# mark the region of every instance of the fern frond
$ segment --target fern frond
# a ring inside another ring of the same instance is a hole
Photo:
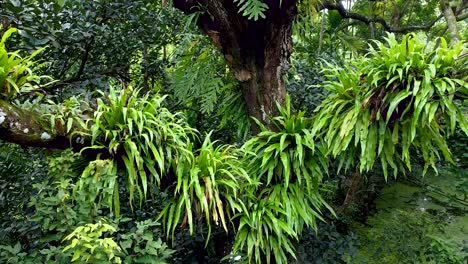
[[[237,5],[239,8],[239,13],[242,13],[242,15],[248,17],[249,20],[253,18],[255,22],[260,17],[264,19],[266,17],[265,14],[266,10],[269,8],[266,4],[259,0],[234,0],[235,4],[237,1]]]

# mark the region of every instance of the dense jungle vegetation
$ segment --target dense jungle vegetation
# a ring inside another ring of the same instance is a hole
[[[468,263],[468,2],[464,0],[149,0],[0,0],[0,263],[393,263]]]

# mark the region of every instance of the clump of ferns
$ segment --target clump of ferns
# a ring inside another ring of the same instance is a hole
[[[148,190],[152,190],[160,185],[161,178],[171,170],[175,170],[178,165],[178,161],[191,154],[188,148],[191,136],[195,136],[195,131],[189,127],[182,113],[172,113],[162,105],[165,97],[157,94],[150,94],[142,95],[131,87],[120,90],[110,87],[108,95],[101,92],[103,98],[97,99],[97,107],[92,118],[88,119],[88,130],[82,134],[90,138],[91,146],[84,149],[105,149],[114,160],[114,162],[123,162],[127,176],[127,186],[131,205],[137,192],[141,206],[143,199],[147,196]],[[114,194],[118,196],[118,185]]]
[[[173,237],[178,225],[183,231],[188,225],[189,233],[193,234],[194,227],[206,222],[208,229],[208,234],[206,238],[206,243],[208,243],[211,235],[212,225],[221,225],[227,233],[228,231],[228,226],[233,215],[241,211],[245,210],[242,200],[239,199],[243,186],[252,182],[241,161],[243,154],[242,150],[229,145],[223,145],[211,140],[211,133],[205,137],[201,148],[193,150],[190,144],[188,150],[194,155],[189,155],[180,160],[176,172],[176,186],[174,190],[173,197],[160,214],[160,218],[168,235]]]
[[[435,160],[442,154],[445,159],[453,162],[445,138],[454,132],[457,125],[468,135],[468,126],[465,116],[454,100],[468,98],[468,86],[466,82],[452,76],[452,70],[457,62],[457,58],[461,51],[461,45],[449,47],[444,39],[440,38],[440,47],[425,53],[425,46],[412,34],[407,35],[399,43],[391,33],[386,39],[387,45],[376,41],[376,48],[370,47],[370,51],[366,57],[354,60],[344,67],[328,66],[323,70],[329,80],[322,86],[331,93],[315,111],[312,134],[326,144],[328,154],[339,158],[341,167],[352,168],[358,156],[359,172],[368,171],[373,167],[376,160],[380,160],[385,178],[389,175],[386,168],[391,167],[395,176],[406,169],[411,170],[410,150],[415,150],[422,154],[425,163],[423,173],[425,174],[430,165],[436,172]]]
[[[270,119],[273,130],[267,129],[264,125],[257,121],[261,131],[258,135],[246,142],[244,146],[246,153],[244,161],[247,165],[249,175],[256,184],[250,185],[246,190],[246,198],[244,198],[246,208],[236,216],[239,221],[238,231],[234,245],[234,252],[246,254],[246,261],[260,263],[286,263],[288,254],[294,255],[293,241],[297,241],[305,225],[317,230],[317,221],[323,221],[322,208],[326,208],[334,214],[332,209],[320,195],[323,172],[327,172],[328,164],[320,145],[316,145],[309,131],[310,123],[308,119],[304,117],[304,112],[292,113],[289,96],[287,97],[285,107],[278,106],[280,115]]]

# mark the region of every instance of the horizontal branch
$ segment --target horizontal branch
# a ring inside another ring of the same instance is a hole
[[[49,122],[35,112],[22,109],[5,101],[0,100],[0,139],[8,142],[18,144],[25,147],[38,147],[54,149],[66,149],[72,147],[77,150],[78,150],[84,147],[81,143],[71,143],[63,127],[58,124],[56,128],[53,130],[48,126]]]
[[[344,18],[348,18],[356,20],[366,24],[375,23],[381,24],[384,29],[388,32],[401,33],[407,33],[413,31],[423,30],[427,30],[434,26],[435,23],[443,17],[443,15],[439,15],[437,18],[425,25],[414,25],[403,27],[393,27],[386,21],[382,17],[376,16],[370,17],[357,13],[348,11],[343,5],[341,1],[326,0],[328,1],[323,1],[320,5],[320,9],[336,10]]]

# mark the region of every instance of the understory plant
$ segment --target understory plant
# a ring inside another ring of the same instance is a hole
[[[105,220],[101,219],[95,224],[87,224],[83,226],[78,226],[72,233],[67,236],[64,240],[70,241],[70,244],[63,249],[63,251],[73,250],[72,262],[79,260],[85,263],[121,263],[121,259],[117,255],[121,250],[117,243],[112,238],[104,237],[105,233],[113,234],[117,230],[112,226],[105,222]]]
[[[159,238],[155,239],[155,233],[158,234],[157,229],[160,225],[159,223],[152,220],[146,220],[141,222],[137,222],[135,228],[124,234],[120,235],[119,240],[119,244],[125,257],[124,259],[124,263],[168,263],[175,250],[168,248],[167,244]]]
[[[120,208],[118,182],[117,168],[112,160],[102,160],[98,159],[90,162],[81,175],[73,190],[73,198],[80,204],[85,205],[89,208],[91,217],[95,217],[98,213],[98,210],[102,207],[109,208],[111,212],[115,212],[119,216]]]
[[[457,62],[457,58],[461,51],[461,44],[450,48],[444,39],[440,37],[440,46],[432,51],[425,51],[425,46],[412,34],[408,34],[399,43],[393,34],[389,34],[385,43],[375,42],[376,48],[371,47],[368,56],[351,61],[344,67],[329,65],[323,70],[328,79],[323,87],[331,93],[317,109],[313,124],[312,134],[326,144],[329,154],[340,159],[340,167],[353,168],[357,160],[359,172],[369,171],[379,159],[386,179],[388,175],[388,166],[392,169],[395,176],[407,169],[411,170],[411,149],[423,155],[424,163],[423,175],[430,166],[437,172],[435,162],[441,153],[446,160],[452,162],[452,157],[446,142],[447,135],[453,134],[458,125],[468,135],[468,125],[464,114],[454,100],[468,98],[468,85],[465,81],[455,78],[452,71]]]

